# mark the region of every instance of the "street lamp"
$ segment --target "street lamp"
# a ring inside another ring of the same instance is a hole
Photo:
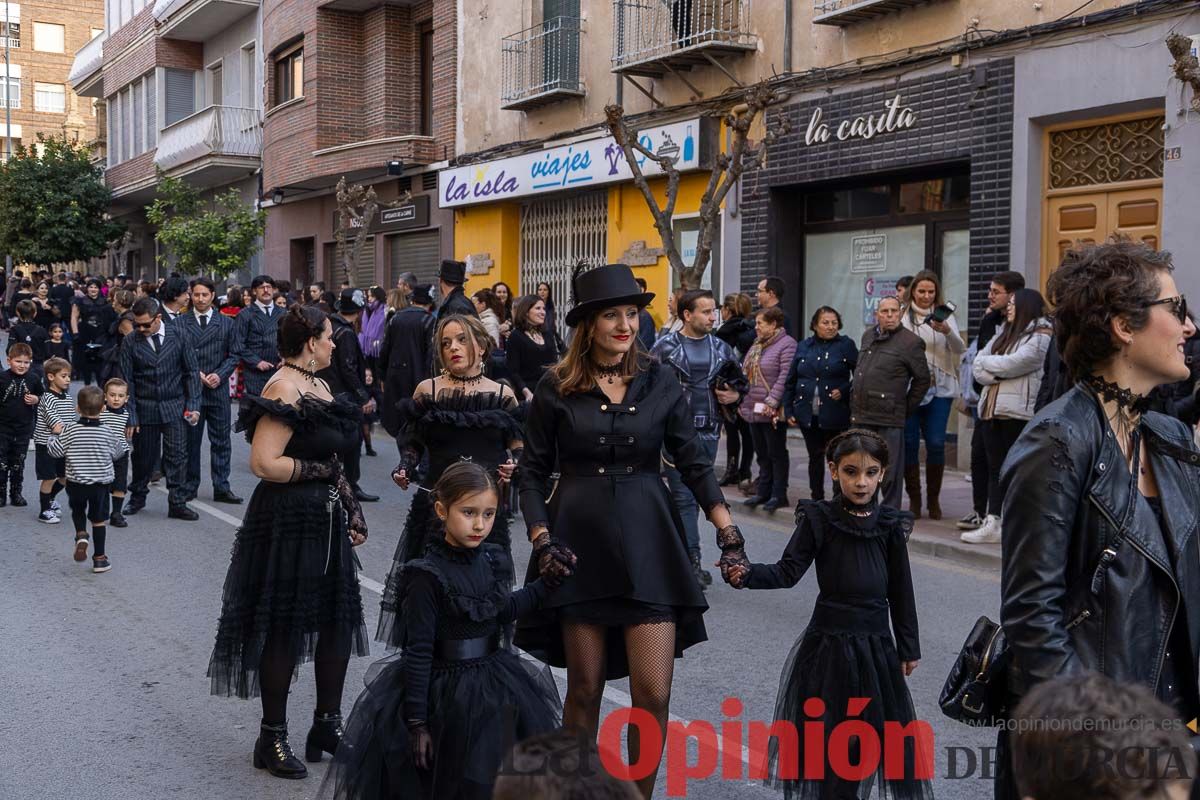
[[[284,190],[280,187],[276,187],[273,192],[272,198],[273,204],[277,205],[281,205],[284,200]]]

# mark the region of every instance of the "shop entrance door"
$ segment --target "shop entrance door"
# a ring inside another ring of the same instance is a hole
[[[521,217],[520,294],[533,294],[541,281],[550,284],[559,331],[565,330],[565,316],[570,306],[570,278],[573,265],[581,260],[595,267],[606,263],[607,209],[607,192],[599,191],[528,203],[523,207]]]
[[[1134,189],[1069,195],[1049,198],[1048,203],[1048,219],[1050,228],[1041,278],[1043,292],[1049,275],[1060,263],[1065,253],[1074,246],[1102,242],[1112,234],[1122,234],[1156,249],[1160,248],[1161,234],[1162,187],[1148,187]]]

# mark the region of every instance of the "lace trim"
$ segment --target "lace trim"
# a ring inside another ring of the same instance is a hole
[[[269,416],[301,433],[311,433],[323,424],[329,424],[345,431],[354,430],[359,423],[361,410],[349,393],[341,393],[329,401],[306,394],[294,405],[254,395],[247,395],[242,398],[235,431],[245,432],[247,441],[251,441],[258,422],[265,416]]]
[[[895,533],[901,536],[907,541],[913,531],[913,517],[911,513],[875,504],[869,516],[860,517],[849,512],[843,505],[846,501],[840,496],[830,501],[800,501],[797,505],[795,517],[798,524],[804,515],[814,524],[824,529],[831,528],[856,538],[871,539]]]
[[[507,601],[511,579],[511,572],[506,580],[503,564],[507,559],[502,552],[498,555],[494,552],[498,545],[480,545],[480,555],[471,554],[468,562],[460,562],[457,557],[451,563],[470,563],[481,555],[486,558],[492,573],[491,586],[480,596],[465,593],[448,578],[442,566],[436,562],[442,556],[432,541],[427,551],[428,557],[408,562],[401,567],[401,575],[411,579],[411,571],[418,570],[434,576],[454,611],[476,622],[485,622],[497,618]],[[406,588],[412,582],[407,579],[404,583]]]

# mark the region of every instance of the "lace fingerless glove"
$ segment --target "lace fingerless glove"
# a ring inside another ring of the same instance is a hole
[[[360,502],[355,496],[353,489],[345,475],[339,471],[339,475],[336,484],[340,504],[347,516],[347,527],[349,532],[366,538],[368,534],[367,526]]]
[[[735,525],[730,525],[717,530],[717,543],[722,553],[718,563],[723,576],[728,579],[729,570],[736,566],[750,568],[750,563],[744,550],[745,542],[739,528]]]
[[[341,474],[341,465],[335,458],[327,461],[321,461],[293,458],[293,470],[289,482],[301,482],[315,480],[319,480],[333,485],[337,483],[338,478]]]
[[[559,543],[551,537],[550,533],[543,533],[535,540],[532,555],[538,565],[539,576],[546,584],[552,588],[559,586],[565,578],[569,577],[573,574],[576,557],[572,550],[564,544]]]

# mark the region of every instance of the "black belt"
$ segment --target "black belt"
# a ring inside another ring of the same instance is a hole
[[[440,661],[461,661],[486,657],[499,649],[500,643],[500,634],[496,633],[488,636],[465,639],[435,640],[435,658]]]
[[[583,463],[561,462],[560,471],[563,476],[599,476],[604,477],[642,473],[658,475],[660,471],[657,464],[652,468],[641,465],[626,465],[591,463]]]

